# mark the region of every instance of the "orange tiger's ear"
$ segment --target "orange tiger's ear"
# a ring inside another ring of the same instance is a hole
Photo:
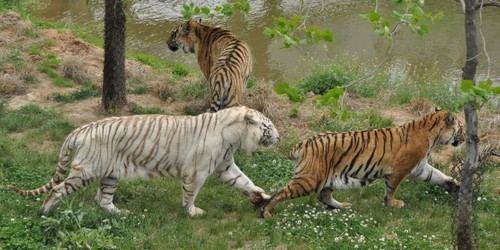
[[[447,126],[451,126],[454,125],[454,119],[453,115],[449,112],[446,114],[445,121]]]
[[[190,21],[188,21],[184,23],[182,27],[182,33],[183,35],[187,35],[190,31],[191,28]]]

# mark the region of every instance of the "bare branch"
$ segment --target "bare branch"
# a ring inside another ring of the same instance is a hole
[[[481,1],[477,2],[476,2],[475,6],[476,10],[480,9],[484,7],[500,7],[500,2],[492,1],[485,2]]]
[[[487,60],[487,79],[491,78],[490,77],[491,64],[491,59],[487,51],[486,45],[486,41],[482,31],[482,24],[483,20],[482,15],[482,8],[480,8],[479,11],[479,33],[481,37],[483,44],[483,50],[486,56]],[[481,4],[483,4],[482,1]]]
[[[483,7],[500,7],[500,2],[494,1],[482,2],[484,1],[479,0],[475,2],[474,8],[477,10],[482,8]],[[456,2],[460,2],[462,6],[463,11],[465,14],[465,5],[464,0],[455,0]]]

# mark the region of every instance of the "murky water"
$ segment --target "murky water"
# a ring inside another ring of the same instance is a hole
[[[390,45],[386,40],[373,33],[370,23],[361,19],[360,14],[373,10],[372,1],[352,0],[347,1],[343,0],[324,1],[318,0],[299,1],[285,0],[251,0],[251,12],[246,16],[239,14],[223,19],[213,18],[203,22],[224,26],[231,30],[250,45],[255,59],[254,77],[275,81],[294,81],[308,74],[314,66],[332,63],[339,56],[357,57],[359,61],[375,62],[384,59]],[[417,36],[405,30],[397,36],[392,51],[391,60],[403,61],[411,65],[422,65],[435,68],[444,72],[457,71],[463,66],[465,58],[465,40],[462,9],[459,4],[452,0],[442,1],[427,1],[426,11],[444,12],[445,18],[441,21],[431,25],[430,32],[423,36]],[[183,20],[181,14],[182,3],[192,1],[170,0],[130,0],[128,8],[127,39],[127,49],[135,52],[155,54],[165,59],[181,61],[197,69],[195,56],[178,51],[174,53],[167,49],[165,42],[171,30]],[[291,17],[295,14],[308,15],[307,24],[331,29],[336,37],[333,43],[313,45],[291,49],[280,49],[280,40],[270,40],[262,34],[265,27],[272,27],[273,16]],[[49,20],[84,23],[90,20],[103,20],[103,4],[86,5],[84,0],[40,0],[44,7],[33,12],[36,16]],[[500,78],[500,12],[497,8],[486,8],[482,14],[482,31],[487,41],[486,45],[490,59],[496,64],[491,66],[491,78]],[[479,74],[487,74],[486,57],[483,53],[480,57]],[[219,0],[212,1],[194,0],[196,4],[213,6],[228,2]],[[379,11],[390,13],[393,6],[379,6]],[[378,1],[384,4],[391,1]]]

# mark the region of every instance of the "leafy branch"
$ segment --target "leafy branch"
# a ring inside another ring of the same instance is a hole
[[[229,3],[226,3],[222,5],[219,5],[211,9],[205,6],[200,6],[202,7],[196,5],[192,2],[188,4],[183,4],[181,13],[185,19],[190,19],[194,16],[202,16],[206,18],[217,17],[231,16],[238,10],[245,14],[245,15],[249,13],[250,9],[250,3],[246,0],[239,0],[233,4]]]
[[[333,33],[330,29],[321,30],[316,26],[306,27],[305,23],[306,19],[305,17],[296,15],[291,18],[287,19],[283,17],[274,18],[274,28],[270,28],[266,27],[264,30],[264,35],[269,38],[272,39],[276,37],[280,37],[283,41],[282,48],[286,48],[295,47],[304,44],[316,44],[320,42],[320,41],[333,42],[334,38]]]
[[[469,102],[473,102],[478,106],[475,108],[479,108],[485,104],[493,97],[500,96],[500,86],[493,86],[492,80],[488,80],[479,82],[476,87],[472,80],[462,80],[460,88],[462,92],[462,100],[463,104]]]
[[[400,4],[402,11],[393,10],[392,21],[396,22],[392,27],[390,18],[383,17],[377,10],[377,7],[368,14],[362,14],[361,17],[366,20],[370,21],[374,30],[377,35],[382,36],[392,42],[393,38],[397,32],[398,28],[402,25],[406,26],[414,33],[420,35],[427,33],[429,29],[429,25],[425,24],[427,20],[432,22],[441,20],[443,18],[444,14],[440,12],[434,15],[431,13],[427,13],[423,10],[424,0],[392,0],[393,3]]]

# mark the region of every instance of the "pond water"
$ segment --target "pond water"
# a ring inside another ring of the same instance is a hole
[[[372,1],[350,0],[333,0],[328,1],[312,0],[301,1],[283,0],[250,0],[251,10],[247,16],[239,14],[230,17],[208,19],[203,22],[226,27],[249,44],[255,58],[254,77],[273,81],[295,81],[305,76],[316,66],[334,63],[337,57],[355,57],[359,61],[366,61],[375,63],[384,59],[390,46],[389,42],[372,32],[371,24],[361,18],[360,14],[367,13],[374,8]],[[465,42],[463,14],[460,4],[452,0],[428,1],[425,10],[435,12],[443,12],[445,16],[442,21],[431,24],[429,33],[423,36],[418,36],[404,29],[398,35],[394,43],[389,63],[403,62],[407,65],[419,65],[445,72],[454,72],[460,75],[459,71],[463,66],[465,58]],[[194,2],[200,5],[216,6],[228,1],[135,0],[130,0],[127,10],[127,50],[135,52],[153,54],[167,60],[174,60],[189,64],[194,69],[198,69],[195,56],[178,51],[174,53],[168,50],[165,42],[171,30],[183,21],[181,11],[183,2]],[[333,31],[335,38],[334,43],[320,43],[316,45],[308,45],[300,48],[280,49],[281,41],[267,39],[262,33],[265,27],[273,27],[273,16],[291,17],[296,14],[307,16],[307,25],[316,25],[323,29],[328,28]],[[90,20],[103,20],[103,4],[88,4],[80,0],[40,0],[41,6],[32,12],[35,16],[48,20],[59,20],[84,24]],[[495,63],[490,67],[491,78],[500,80],[500,8],[491,7],[485,9],[482,14],[482,31],[486,40],[486,46],[490,59]],[[379,12],[390,13],[394,7],[389,1],[379,1]],[[478,74],[487,74],[486,55],[481,53]],[[483,42],[479,40],[481,52]]]

